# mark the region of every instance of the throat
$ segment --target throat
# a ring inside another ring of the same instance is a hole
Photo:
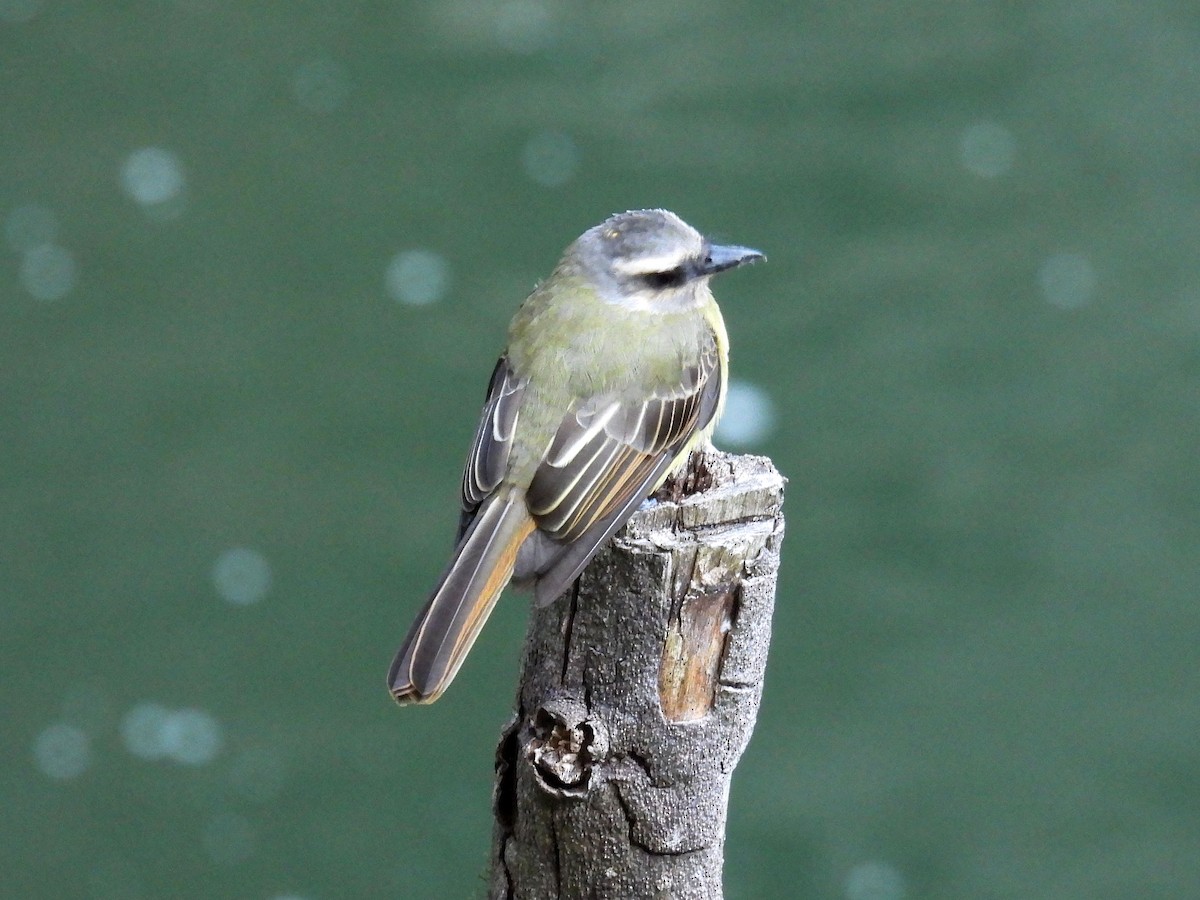
[[[608,304],[641,313],[679,314],[693,311],[701,308],[713,300],[706,282],[691,282],[677,288],[660,289],[642,288],[617,292],[603,298]]]

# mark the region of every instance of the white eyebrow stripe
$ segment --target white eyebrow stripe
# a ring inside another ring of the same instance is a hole
[[[675,252],[658,256],[642,256],[631,259],[618,259],[613,262],[613,268],[621,274],[630,275],[645,274],[661,272],[668,272],[681,266],[691,257],[686,253]]]

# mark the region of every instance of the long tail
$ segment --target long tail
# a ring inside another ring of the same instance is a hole
[[[439,697],[453,679],[512,574],[517,549],[535,527],[527,511],[522,492],[511,490],[486,500],[456,549],[455,556],[413,624],[391,667],[388,678],[390,690],[399,704],[431,703]]]

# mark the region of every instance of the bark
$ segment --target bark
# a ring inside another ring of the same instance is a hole
[[[676,898],[682,900],[721,898],[725,822],[731,775],[750,737],[757,714],[767,656],[783,522],[783,479],[766,458],[720,454],[712,450],[694,456],[685,478],[665,486],[595,558],[569,593],[531,616],[515,715],[498,744],[491,898],[508,900]]]

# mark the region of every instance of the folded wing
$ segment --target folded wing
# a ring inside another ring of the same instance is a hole
[[[694,365],[686,369],[678,383],[636,399],[602,395],[585,400],[565,416],[531,482],[525,500],[538,529],[517,563],[517,578],[536,579],[537,602],[545,604],[558,597],[578,575],[602,543],[625,522],[634,509],[656,488],[691,437],[711,423],[719,404],[722,386],[715,341]]]
[[[497,362],[491,378],[476,434],[464,469],[461,492],[463,510],[457,539],[461,540],[483,500],[498,487],[505,473],[525,385],[513,373],[506,357],[502,356]]]

